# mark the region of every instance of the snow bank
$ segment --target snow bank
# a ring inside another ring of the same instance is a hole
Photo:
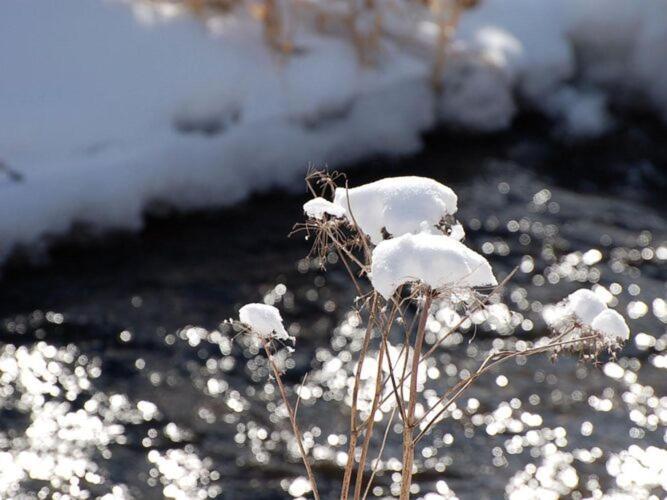
[[[207,28],[191,15],[136,17],[125,4],[95,0],[73,0],[61,3],[32,0],[8,0],[0,3],[0,120],[0,160],[22,177],[16,181],[0,170],[0,256],[6,255],[16,244],[33,245],[47,234],[63,234],[76,220],[101,228],[141,228],[143,209],[153,201],[162,201],[180,209],[222,206],[237,202],[253,191],[298,185],[310,162],[339,166],[375,153],[406,154],[419,150],[420,132],[434,125],[431,92],[417,61],[390,45],[385,54],[392,59],[391,71],[364,70],[358,64],[353,47],[345,40],[302,32],[299,42],[309,49],[282,63],[265,45],[260,25],[241,10],[230,17],[211,20]]]
[[[273,306],[257,303],[252,303],[243,306],[239,311],[239,317],[240,321],[249,327],[253,333],[265,340],[277,339],[283,341],[294,340],[287,332],[284,327],[282,318],[278,309]]]
[[[447,236],[421,233],[416,235],[408,234],[383,241],[373,250],[371,272],[370,278],[373,286],[385,299],[389,299],[396,289],[401,285],[413,282],[422,282],[434,289],[474,287],[498,284],[486,259],[461,243]]]
[[[457,210],[457,196],[450,188],[432,179],[413,176],[386,178],[354,188],[336,188],[334,203],[349,212],[364,233],[368,235],[375,245],[384,239],[383,230],[393,236],[421,232],[425,229],[434,231],[446,216],[454,214]]]
[[[563,0],[482,0],[478,7],[464,13],[441,76],[445,93],[432,92],[434,51],[439,35],[434,17],[417,2],[383,3],[383,32],[374,65],[360,65],[351,38],[333,30],[326,37],[300,18],[295,20],[295,55],[281,58],[267,48],[260,25],[242,6],[227,14],[199,20],[175,4],[134,0],[71,0],[62,3],[33,0],[3,0],[0,5],[0,164],[0,258],[18,244],[32,245],[48,234],[63,234],[77,221],[99,228],[140,228],[144,208],[157,199],[183,209],[226,205],[239,201],[251,191],[296,184],[309,162],[340,166],[372,154],[403,155],[420,149],[420,134],[439,122],[487,132],[508,127],[521,102],[561,120],[566,131],[588,135],[599,133],[611,125],[606,103],[612,95],[640,96],[667,116],[667,0]],[[349,4],[341,1],[319,2],[302,1],[303,14],[322,7],[345,17]]]

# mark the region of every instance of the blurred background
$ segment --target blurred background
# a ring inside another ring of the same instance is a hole
[[[428,372],[427,390],[439,392],[466,377],[488,350],[534,340],[547,334],[542,309],[580,287],[589,287],[626,317],[633,335],[617,358],[586,366],[564,355],[553,364],[546,356],[510,364],[481,380],[418,447],[417,498],[509,499],[658,499],[667,496],[667,71],[667,1],[661,0],[114,0],[2,0],[0,10],[0,498],[166,498],[291,499],[309,496],[307,481],[265,363],[223,323],[249,301],[277,305],[298,342],[285,379],[300,395],[299,418],[324,498],[337,498],[346,447],[351,369],[364,332],[352,306],[356,293],[332,254],[325,273],[307,257],[311,243],[288,233],[303,218],[304,176],[313,167],[344,170],[352,186],[389,176],[424,174],[455,189],[468,244],[488,258],[500,279],[520,268],[502,294],[508,309],[469,322],[438,351]],[[390,424],[390,434],[369,498],[392,498],[400,480],[400,437]],[[444,311],[429,323],[430,344],[453,323]]]

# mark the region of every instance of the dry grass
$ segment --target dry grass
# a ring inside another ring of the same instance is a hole
[[[450,44],[462,13],[477,4],[476,0],[259,0],[148,0],[157,4],[165,3],[180,4],[199,18],[205,19],[211,16],[226,15],[240,9],[246,9],[252,17],[262,24],[265,43],[278,54],[289,56],[299,51],[295,38],[298,30],[308,30],[347,39],[354,48],[360,63],[366,66],[375,66],[382,58],[383,39],[391,40],[432,58],[432,82],[436,91],[441,90],[442,77]],[[425,44],[417,39],[417,23],[426,20],[438,25],[438,35],[435,44]],[[389,19],[399,19],[409,27],[400,34],[391,29]]]

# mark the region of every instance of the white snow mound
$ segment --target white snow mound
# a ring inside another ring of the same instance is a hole
[[[607,309],[607,305],[599,296],[589,289],[580,289],[567,296],[567,311],[573,314],[582,322],[588,325],[592,325],[593,320],[602,312]]]
[[[293,339],[287,332],[284,327],[282,318],[278,309],[273,306],[257,303],[251,303],[242,307],[239,312],[239,317],[240,321],[250,327],[253,333],[257,334],[261,338],[267,340],[273,339],[282,340],[291,340]]]
[[[308,201],[303,205],[303,209],[307,216],[315,219],[322,220],[325,214],[337,218],[343,218],[346,214],[346,210],[342,207],[333,203],[332,202],[321,197],[317,197]]]
[[[412,282],[421,282],[435,289],[447,287],[472,287],[498,284],[490,266],[485,258],[454,239],[443,235],[419,234],[409,234],[383,241],[372,252],[371,281],[373,286],[385,299],[389,299],[396,289],[401,285]]]
[[[571,330],[571,323],[573,318],[585,326],[601,335],[605,343],[612,346],[617,345],[617,340],[626,341],[630,335],[630,330],[623,316],[613,309],[609,309],[599,295],[589,289],[579,289],[571,294],[558,305],[545,308],[543,315],[546,323],[557,329],[562,328]]]
[[[629,339],[630,331],[622,315],[616,311],[611,309],[606,309],[596,316],[590,326],[610,340],[618,339],[625,341]]]
[[[383,228],[392,236],[422,232],[424,222],[434,230],[436,225],[447,215],[454,214],[457,210],[457,197],[452,189],[432,179],[415,176],[404,176],[384,179],[350,189],[340,188],[336,190],[334,203],[348,211],[364,233],[368,235],[373,243],[377,244],[383,240]]]

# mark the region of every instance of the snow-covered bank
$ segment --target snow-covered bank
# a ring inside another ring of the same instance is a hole
[[[519,105],[536,106],[576,133],[595,135],[609,126],[606,88],[620,88],[645,99],[667,118],[667,68],[658,62],[667,60],[667,1],[577,0],[483,0],[477,8],[465,12],[448,57],[442,96],[432,92],[433,48],[437,40],[437,27],[429,14],[409,3],[391,3],[386,9],[378,61],[374,66],[361,65],[348,36],[322,35],[306,22],[298,24],[295,39],[297,50],[293,56],[278,56],[265,45],[260,24],[241,7],[226,15],[200,20],[171,6],[154,9],[148,3],[89,0],[42,2],[35,0],[3,0],[0,9],[0,162],[0,257],[19,244],[33,245],[45,235],[63,233],[77,220],[99,227],[140,228],[144,207],[153,200],[163,200],[181,209],[234,203],[252,191],[276,185],[290,186],[310,161],[336,167],[374,153],[403,154],[420,148],[420,133],[442,122],[486,132],[508,127]],[[321,3],[327,9],[345,8],[348,2]]]

